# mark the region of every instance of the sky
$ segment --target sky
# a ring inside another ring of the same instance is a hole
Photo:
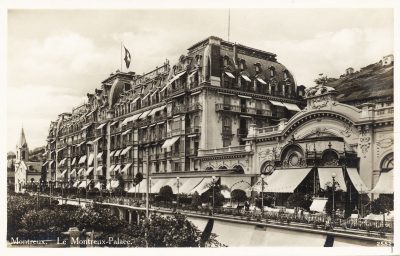
[[[7,150],[15,151],[21,128],[24,127],[29,147],[33,148],[45,145],[50,121],[57,119],[59,113],[68,112],[85,101],[86,93],[94,91],[108,75],[120,68],[120,60],[121,40],[130,51],[133,60],[129,70],[141,74],[161,65],[167,58],[173,63],[193,44],[212,35],[228,40],[228,9],[185,9],[181,10],[132,9],[128,10],[8,10],[7,54]],[[369,64],[378,62],[382,56],[393,53],[393,13],[391,9],[230,9],[230,41],[277,54],[277,59],[291,71],[299,85],[312,86],[315,78],[322,72],[330,77],[337,77],[344,73],[346,68],[352,67],[357,70]]]

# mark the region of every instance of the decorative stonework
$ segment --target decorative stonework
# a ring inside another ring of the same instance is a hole
[[[345,129],[344,130],[340,130],[340,134],[341,134],[346,137],[350,137],[352,134],[352,128],[350,124],[346,124],[348,125],[345,125]]]
[[[364,158],[366,158],[366,154],[368,151],[370,147],[370,139],[371,141],[370,137],[361,137],[360,140],[360,145],[361,151],[363,155]]]
[[[322,108],[326,107],[329,101],[329,97],[325,96],[320,97],[316,98],[310,100],[311,108],[314,109],[318,109],[318,110]]]
[[[258,152],[258,157],[260,162],[265,159],[269,161],[271,161],[274,157],[272,149],[268,148],[264,149],[266,150],[260,150],[262,151]]]
[[[394,140],[392,139],[394,138],[386,138],[382,139],[376,142],[376,145],[381,148],[387,148],[393,145]]]

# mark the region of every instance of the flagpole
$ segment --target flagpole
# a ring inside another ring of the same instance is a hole
[[[123,44],[121,40],[121,44],[120,57],[120,69],[122,73],[122,44]]]

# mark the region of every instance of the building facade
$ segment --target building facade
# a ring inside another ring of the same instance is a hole
[[[29,161],[29,148],[26,139],[25,134],[23,128],[21,131],[20,139],[16,147],[16,157],[14,167],[14,185],[16,193],[24,193],[26,189],[25,189],[27,185],[39,182],[41,177],[41,170],[42,164],[41,162]]]
[[[228,188],[255,189],[261,173],[273,177],[281,174],[296,179],[280,178],[283,182],[273,182],[267,191],[275,193],[293,193],[309,177],[313,176],[312,188],[315,195],[328,180],[327,175],[334,167],[343,188],[367,191],[373,187],[383,169],[388,170],[393,162],[393,105],[383,107],[367,104],[357,107],[338,102],[338,91],[328,85],[322,85],[305,90],[304,86],[296,84],[294,77],[276,58],[275,54],[228,42],[216,37],[210,37],[188,48],[187,54],[180,57],[178,63],[172,65],[167,61],[161,66],[146,74],[138,75],[132,72],[125,73],[117,71],[102,82],[101,87],[87,94],[88,102],[74,109],[69,113],[63,113],[50,125],[46,155],[47,180],[56,181],[59,186],[84,187],[88,189],[115,188],[119,183],[114,182],[119,175],[124,181],[126,191],[143,193],[144,184],[149,183],[151,193],[157,193],[162,186],[170,185],[176,193],[204,192],[212,176],[218,176]],[[134,179],[139,172],[146,178],[139,185]],[[293,170],[301,170],[293,175]]]

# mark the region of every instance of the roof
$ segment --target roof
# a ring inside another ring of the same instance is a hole
[[[338,93],[337,100],[341,102],[357,101],[361,99],[364,100],[371,100],[379,98],[389,98],[393,99],[393,65],[383,66],[377,63],[366,66],[359,71],[352,74],[346,75],[338,79],[334,79],[325,85],[332,87],[337,90]]]
[[[28,161],[24,163],[26,164],[24,165],[26,165],[28,169],[27,171],[30,172],[32,171],[30,169],[29,166],[32,166],[33,171],[34,170],[33,172],[39,172],[40,174],[42,166],[42,162],[32,162]]]
[[[24,132],[24,130],[22,127],[21,132],[20,139],[18,145],[20,147],[26,146],[27,144]]]

